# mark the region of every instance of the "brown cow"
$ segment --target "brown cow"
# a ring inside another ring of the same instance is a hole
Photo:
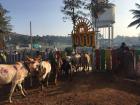
[[[40,64],[40,59],[38,58],[34,58],[34,59],[30,57],[26,57],[26,60],[24,62],[24,66],[27,68],[31,75],[30,76],[30,85],[32,88],[33,84],[33,77],[35,76],[36,72],[36,70],[37,72],[39,68],[38,68]]]

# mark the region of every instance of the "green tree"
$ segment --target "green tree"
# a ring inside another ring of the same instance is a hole
[[[0,3],[0,29],[5,32],[10,32],[12,28],[11,23],[10,25],[10,21],[11,17],[9,16],[7,16],[7,14],[9,11],[3,8],[3,7]]]
[[[90,15],[92,18],[92,22],[94,19],[95,23],[95,28],[96,26],[96,22],[99,17],[99,15],[105,12],[106,10],[107,9],[112,7],[114,5],[108,2],[110,1],[106,0],[105,2],[98,2],[98,0],[85,0],[85,4],[84,2],[85,6],[84,8],[87,10],[89,10],[90,13],[86,15]]]
[[[65,16],[63,18],[64,20],[69,19],[71,19],[73,24],[73,29],[75,25],[76,18],[82,15],[83,15],[85,14],[81,11],[83,10],[80,10],[84,4],[85,3],[81,0],[63,0],[63,2],[64,6],[62,7],[61,11]]]
[[[82,12],[82,7],[84,6],[84,2],[83,1],[85,0],[63,0],[63,2],[64,6],[62,7],[61,12],[66,16],[62,18],[64,19],[62,20],[71,19],[73,26],[73,33],[75,29],[75,27],[76,19],[81,16],[85,14]],[[73,46],[75,50],[75,46],[73,44]]]
[[[112,7],[114,5],[110,3],[109,2],[108,0],[104,0],[104,2],[100,2],[97,0],[85,0],[85,7],[84,7],[87,11],[88,9],[90,13],[86,15],[90,15],[92,19],[92,23],[94,26],[92,27],[96,30],[94,31],[97,31],[97,33],[95,33],[95,37],[96,41],[95,43],[97,44],[98,38],[98,34],[97,20],[101,14],[103,14],[106,10],[107,9]]]
[[[134,26],[137,25],[136,29],[137,28],[140,27],[140,4],[137,3],[135,4],[138,9],[137,10],[131,9],[133,10],[130,10],[134,16],[132,17],[135,19],[137,20],[135,20],[128,25],[128,27]]]
[[[8,12],[6,9],[5,10],[1,4],[0,5],[0,48],[3,48],[1,49],[5,48],[4,35],[6,35],[8,31],[9,33],[11,31],[10,18],[10,17],[6,15]]]

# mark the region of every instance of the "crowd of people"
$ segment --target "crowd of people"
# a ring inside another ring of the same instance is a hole
[[[24,60],[27,55],[32,56],[41,56],[42,60],[48,60],[50,63],[55,65],[55,64],[59,62],[55,60],[57,59],[58,61],[61,57],[64,62],[67,55],[68,54],[64,51],[61,51],[61,49],[57,49],[56,47],[53,48],[45,48],[47,49],[43,52],[37,51],[33,51],[31,52],[26,50],[18,52],[16,51],[12,51],[14,52],[10,51],[11,52],[2,51],[0,53],[0,64],[5,63],[11,64],[17,62],[15,61],[19,61]],[[117,70],[114,71],[117,73],[126,74],[128,75],[133,74],[134,64],[134,52],[131,50],[130,50],[128,46],[123,42],[119,48],[117,49],[118,65]]]

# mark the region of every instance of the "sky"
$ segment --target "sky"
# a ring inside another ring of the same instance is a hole
[[[64,16],[62,12],[61,14],[61,8],[63,5],[62,0],[0,0],[0,2],[3,6],[5,8],[8,10],[9,10],[8,16],[11,16],[11,23],[13,27],[13,32],[29,35],[30,33],[30,27],[29,25],[31,20],[32,24],[32,34],[35,35],[41,35],[39,36],[46,35],[61,35],[66,36],[71,33],[72,29],[72,22],[69,20],[65,22],[63,21],[62,17]],[[138,36],[140,33],[140,28],[136,29],[136,27],[135,26],[130,28],[127,27],[129,23],[133,21],[132,16],[133,18],[133,16],[130,11],[132,9],[136,9],[135,4],[135,3],[139,3],[140,5],[140,0],[109,0],[116,5],[115,8],[115,15],[114,34],[115,36],[119,35],[126,36]]]

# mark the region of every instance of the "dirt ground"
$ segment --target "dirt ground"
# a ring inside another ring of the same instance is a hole
[[[140,85],[135,83],[124,81],[116,81],[110,74],[106,73],[92,73],[94,72],[86,73],[81,72],[73,75],[72,81],[63,81],[58,83],[57,86],[51,85],[47,88],[46,88],[42,91],[40,91],[40,88],[30,89],[27,90],[28,94],[25,98],[22,97],[19,92],[14,93],[13,98],[13,103],[9,104],[7,100],[6,101],[8,95],[4,89],[0,89],[1,93],[0,100],[0,105],[140,105]],[[2,96],[2,92],[6,94]]]

